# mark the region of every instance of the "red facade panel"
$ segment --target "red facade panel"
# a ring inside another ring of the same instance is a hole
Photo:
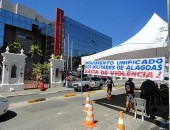
[[[61,56],[62,52],[62,47],[63,43],[62,45],[63,37],[62,39],[63,31],[63,27],[64,15],[64,11],[61,10],[57,8],[56,11],[55,28],[54,26],[54,56],[59,55],[57,56]]]

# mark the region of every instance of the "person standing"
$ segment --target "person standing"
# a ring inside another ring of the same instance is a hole
[[[65,83],[65,87],[66,87],[70,86],[68,84],[69,80],[69,76],[67,75],[66,74]]]
[[[111,99],[112,88],[113,84],[114,86],[112,78],[108,78],[106,82],[107,86],[107,94],[108,92],[107,98],[110,99]]]
[[[134,110],[134,103],[133,105],[134,101],[134,93],[135,85],[132,80],[134,79],[130,78],[125,82],[126,97],[126,111],[129,112],[130,110]]]
[[[159,94],[159,90],[157,84],[153,81],[149,79],[145,80],[142,84],[140,88],[143,95],[143,97],[146,101],[146,112],[149,117],[149,114],[151,119],[155,119],[155,97],[158,92]]]

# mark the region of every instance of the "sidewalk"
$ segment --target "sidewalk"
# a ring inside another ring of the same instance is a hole
[[[48,88],[44,91],[40,91],[37,87],[37,89],[31,89],[19,91],[9,92],[11,91],[7,92],[0,92],[0,96],[1,95],[8,97],[8,98],[11,97],[19,96],[30,95],[44,94],[51,93],[56,93],[62,91],[69,91],[74,89],[72,88],[61,87],[57,87],[55,88]]]
[[[75,90],[72,88],[61,87],[58,87],[54,88],[48,88],[44,91],[40,91],[37,87],[37,89],[30,89],[19,91],[9,92],[11,91],[5,92],[0,92],[0,96],[1,95],[8,97],[22,96],[27,95],[32,95],[43,94],[52,93],[56,93],[62,91],[66,91]],[[119,80],[118,79],[116,83],[115,81],[115,86],[117,86],[112,88],[114,89],[119,89],[124,88],[124,81]],[[141,81],[137,81],[135,84],[138,86],[137,84],[141,84]]]

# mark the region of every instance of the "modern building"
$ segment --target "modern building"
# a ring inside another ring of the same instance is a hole
[[[4,45],[10,41],[14,41],[19,38],[21,44],[24,48],[26,54],[30,51],[30,46],[35,44],[39,45],[42,50],[43,54],[42,58],[38,58],[36,62],[43,62],[48,60],[53,53],[56,56],[61,56],[65,59],[66,63],[66,69],[71,70],[76,68],[80,62],[80,57],[83,56],[92,54],[108,49],[112,47],[112,38],[100,32],[93,29],[74,20],[64,15],[64,11],[60,10],[61,9],[56,9],[56,16],[55,21],[48,20],[41,15],[35,12],[34,10],[19,4],[13,4],[6,0],[0,0],[0,47],[4,46]],[[79,60],[76,58],[79,57]],[[30,63],[32,62],[27,62]]]

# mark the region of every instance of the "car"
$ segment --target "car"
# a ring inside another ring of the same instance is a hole
[[[169,88],[169,78],[170,77],[166,76],[165,75],[164,80],[163,79],[160,83],[160,88],[163,86],[165,86]]]
[[[0,116],[4,114],[8,111],[9,103],[8,98],[4,96],[0,95]]]
[[[102,88],[104,83],[102,79],[98,77],[85,77],[81,79],[83,80],[81,81],[80,81],[72,83],[72,87],[73,87],[75,91],[81,91],[81,87],[82,85],[82,90],[85,91],[92,90],[90,89],[96,88],[101,89]]]

